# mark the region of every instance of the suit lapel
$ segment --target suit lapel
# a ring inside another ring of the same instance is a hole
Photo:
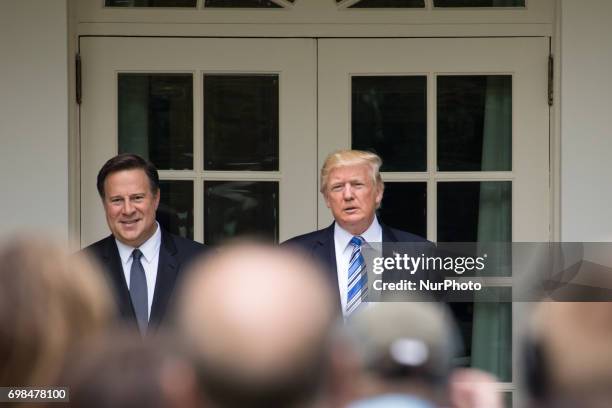
[[[334,240],[334,225],[332,222],[332,225],[325,229],[323,233],[319,239],[315,243],[313,249],[313,253],[317,255],[317,258],[321,260],[331,269],[335,271],[336,267],[335,243]]]
[[[383,243],[386,242],[398,242],[397,238],[391,229],[385,225],[381,223],[382,233],[382,237]]]
[[[164,316],[173,289],[175,285],[179,265],[176,258],[177,248],[171,235],[162,230],[162,241],[159,254],[157,277],[155,286],[154,295],[149,322],[149,328],[157,327]]]
[[[115,288],[120,314],[124,317],[135,321],[136,317],[132,304],[121,261],[114,237],[111,235],[106,239],[103,256],[106,268],[110,275],[110,280]]]
[[[382,248],[382,257],[393,257],[395,253],[391,244],[387,246],[383,244],[390,243],[394,243],[398,242],[398,238],[390,228],[383,224],[381,224],[382,232],[382,241],[383,239]],[[397,271],[392,271],[388,270],[382,275],[383,282],[393,282],[398,281],[401,277],[398,277]]]
[[[324,230],[320,238],[314,243],[313,250],[313,256],[317,259],[321,260],[326,267],[327,276],[330,282],[331,287],[333,291],[333,295],[337,298],[337,303],[341,309],[341,304],[338,281],[334,234],[334,222],[329,227]]]

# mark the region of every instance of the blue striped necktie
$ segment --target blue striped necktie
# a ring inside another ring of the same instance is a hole
[[[352,251],[349,263],[348,272],[348,291],[346,311],[346,315],[348,316],[356,310],[361,303],[365,301],[367,293],[367,272],[365,266],[365,261],[361,252],[361,248],[365,241],[361,236],[354,236],[349,243],[352,247]]]

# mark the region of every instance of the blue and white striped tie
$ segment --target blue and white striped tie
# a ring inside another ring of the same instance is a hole
[[[367,272],[365,266],[365,261],[361,251],[361,247],[366,241],[360,236],[354,236],[351,240],[349,244],[353,247],[349,263],[348,272],[348,290],[346,312],[347,317],[357,309],[361,303],[365,301],[367,293]]]

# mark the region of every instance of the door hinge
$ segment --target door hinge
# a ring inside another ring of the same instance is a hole
[[[554,100],[554,59],[552,54],[550,54],[548,60],[548,105],[552,107]]]
[[[76,101],[78,105],[81,105],[82,99],[82,88],[81,65],[81,57],[79,53],[76,54],[75,63],[75,67],[76,89]]]

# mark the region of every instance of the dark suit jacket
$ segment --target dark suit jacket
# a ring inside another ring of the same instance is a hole
[[[203,244],[176,236],[161,229],[161,242],[158,265],[158,269],[153,300],[149,322],[149,329],[155,329],[163,320],[170,303],[175,288],[186,266],[191,261],[205,252],[206,248]],[[83,249],[88,254],[96,259],[107,275],[109,282],[114,293],[119,312],[121,318],[136,325],[136,316],[133,307],[114,236],[111,235]]]
[[[339,305],[341,304],[338,284],[334,234],[334,222],[326,228],[292,238],[286,241],[282,244],[292,247],[296,247],[304,251],[320,262],[323,266]],[[383,243],[403,242],[430,243],[425,238],[403,231],[391,228],[381,223]]]

